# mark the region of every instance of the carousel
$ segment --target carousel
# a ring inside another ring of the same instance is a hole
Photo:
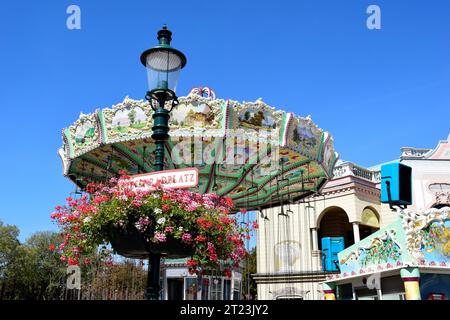
[[[165,145],[164,170],[196,167],[200,178],[198,184],[192,191],[199,193],[215,193],[232,198],[236,209],[255,210],[298,200],[318,191],[330,177],[338,156],[334,149],[332,136],[318,127],[310,117],[300,117],[288,112],[277,110],[262,101],[240,103],[232,100],[217,99],[215,93],[209,88],[195,88],[185,97],[180,97],[178,106],[173,110],[169,122],[170,138]],[[62,131],[63,145],[58,152],[63,164],[63,174],[83,190],[89,182],[103,181],[124,171],[130,175],[152,172],[155,159],[155,144],[152,138],[152,109],[147,101],[127,98],[110,108],[99,109],[90,114],[81,114],[78,120]]]

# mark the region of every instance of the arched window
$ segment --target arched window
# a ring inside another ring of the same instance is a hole
[[[370,208],[368,207],[363,210],[361,218],[361,224],[367,226],[378,229],[380,228],[380,224],[379,219],[377,213],[373,210]]]
[[[376,211],[369,207],[366,207],[363,211],[361,216],[361,220],[359,228],[360,230],[360,235],[361,239],[363,239],[369,236],[380,229],[380,222],[379,217]]]

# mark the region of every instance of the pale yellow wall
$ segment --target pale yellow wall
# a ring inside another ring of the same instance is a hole
[[[369,206],[378,213],[382,224],[389,220],[392,215],[391,211],[384,213],[379,202],[360,199],[354,194],[342,194],[338,196],[334,195],[330,197],[310,199],[309,204],[316,209],[312,211],[308,211],[306,203],[295,204],[290,206],[292,211],[288,218],[277,215],[281,211],[280,207],[263,210],[263,214],[267,216],[270,220],[263,219],[258,215],[259,230],[257,236],[257,271],[259,274],[276,273],[280,271],[279,265],[276,261],[274,245],[287,240],[294,241],[300,245],[300,249],[296,258],[290,269],[291,272],[302,271],[321,271],[321,266],[320,251],[313,254],[312,241],[312,228],[317,228],[320,224],[320,220],[325,212],[330,208],[335,207],[340,207],[346,212],[349,217],[350,222],[360,222],[362,211]],[[302,292],[310,292],[305,299],[320,299],[319,288],[317,283],[310,281],[300,283],[264,284],[258,284],[258,299],[273,299],[275,291],[291,286]],[[289,239],[287,236],[287,230],[289,230]],[[283,223],[279,229],[279,222]]]

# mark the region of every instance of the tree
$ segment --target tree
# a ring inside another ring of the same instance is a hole
[[[252,276],[251,275],[256,273],[256,266],[257,268],[256,261],[256,257],[257,259],[256,252],[256,248],[253,248],[250,252],[245,261],[245,267],[243,277],[243,289],[242,296],[249,300],[251,299],[254,300],[257,294],[257,288],[256,283]],[[250,293],[250,297],[248,297],[248,293]],[[247,290],[249,286],[250,290]]]
[[[16,252],[17,248],[21,243],[17,239],[19,234],[19,230],[16,226],[6,225],[0,220],[0,280],[3,278],[4,272],[13,259],[13,257]]]
[[[129,110],[128,117],[130,121],[130,126],[134,124],[136,119],[136,110],[134,109],[133,108],[130,112]]]
[[[61,290],[65,277],[65,265],[59,260],[59,256],[52,250],[50,250],[55,243],[61,242],[59,234],[52,232],[37,232],[30,237],[24,244],[20,244],[16,238],[16,246],[7,266],[4,270],[2,279],[2,289],[0,299],[16,299],[39,300],[58,299],[60,295]],[[14,236],[18,236],[19,230],[15,227],[15,231]],[[2,237],[2,244],[5,239]]]

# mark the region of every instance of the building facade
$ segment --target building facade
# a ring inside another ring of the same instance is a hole
[[[342,266],[339,262],[338,253],[364,242],[391,225],[399,223],[400,216],[386,205],[380,203],[380,166],[366,169],[349,162],[339,161],[334,170],[334,178],[326,183],[318,192],[299,202],[261,210],[258,220],[260,226],[257,237],[257,273],[253,275],[257,283],[258,291],[258,299],[306,299],[311,300],[324,299],[328,291],[326,283],[336,284],[328,281],[333,278],[343,277]],[[408,208],[413,212],[423,212],[431,208],[441,209],[450,205],[450,136],[448,140],[441,141],[435,149],[402,148],[402,154],[398,161],[412,168],[413,205]],[[394,276],[396,285],[388,284],[394,287],[404,287],[400,277],[387,273],[386,276]],[[362,287],[356,282],[350,291],[352,299],[356,297],[354,288]],[[390,297],[401,298],[404,292],[397,292]],[[404,268],[403,274],[410,272],[417,273],[417,269],[411,270]],[[447,274],[447,268],[440,270]],[[362,275],[357,281],[364,281]],[[337,239],[338,243],[329,243]],[[416,278],[406,276],[402,278]]]
[[[162,275],[161,279],[162,283],[161,300],[242,300],[242,272],[233,271],[231,277],[227,277],[214,274],[209,274],[199,277],[194,274],[190,274],[186,263],[187,259],[167,259],[162,262],[161,271]]]

